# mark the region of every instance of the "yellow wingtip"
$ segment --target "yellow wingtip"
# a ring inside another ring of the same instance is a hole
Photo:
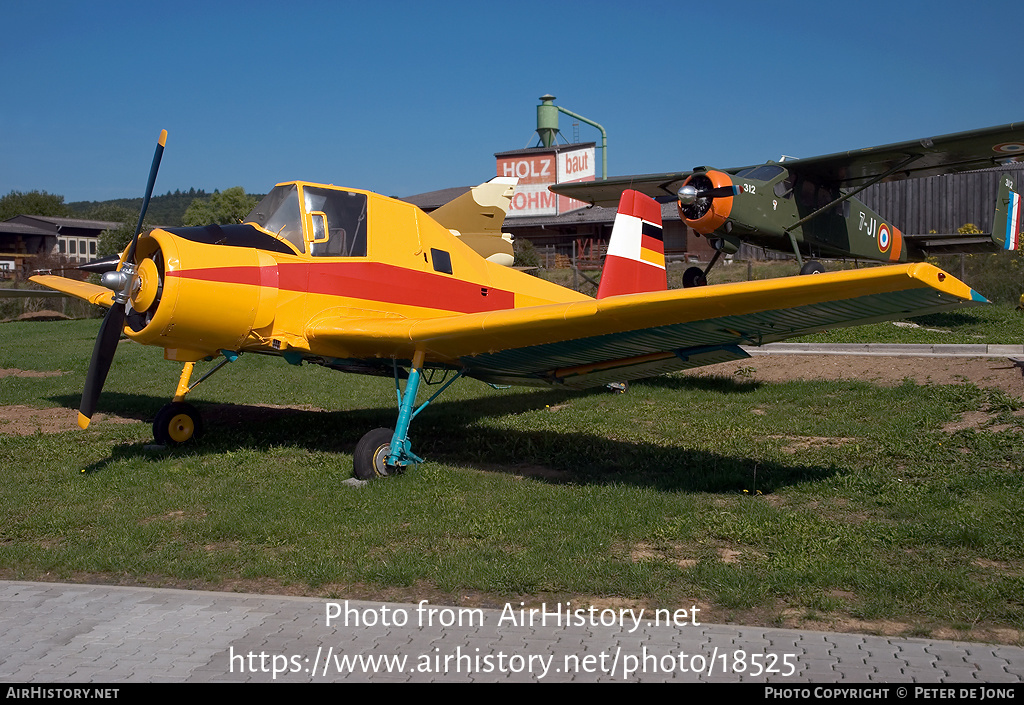
[[[78,418],[78,424],[81,429],[87,429],[90,423],[91,419],[80,412],[79,411]]]
[[[158,142],[161,147],[165,146],[167,135],[166,129],[161,131]]]

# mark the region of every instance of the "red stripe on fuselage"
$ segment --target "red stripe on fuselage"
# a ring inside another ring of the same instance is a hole
[[[165,275],[170,277],[174,276],[196,280],[259,286],[263,277],[260,267],[238,266],[234,267],[222,267],[201,269],[179,270],[168,271]],[[265,269],[276,269],[271,266]]]
[[[371,262],[340,262],[314,263],[281,263],[275,267],[226,267],[169,271],[167,275],[188,279],[257,286],[276,286],[281,290],[348,297],[378,302],[423,307],[463,313],[471,313],[514,308],[514,293],[442,275]]]

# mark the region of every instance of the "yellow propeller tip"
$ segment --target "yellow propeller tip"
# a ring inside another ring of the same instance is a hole
[[[78,424],[81,429],[86,429],[89,425],[91,419],[80,412],[79,411],[78,420]]]
[[[158,142],[161,147],[165,146],[167,136],[167,132],[165,129],[161,131]]]

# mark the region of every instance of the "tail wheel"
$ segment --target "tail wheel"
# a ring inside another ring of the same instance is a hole
[[[393,429],[379,428],[366,433],[357,444],[353,457],[354,474],[358,479],[367,480],[398,474],[401,469],[387,464],[391,443],[394,433]]]
[[[192,405],[182,402],[174,402],[165,406],[159,411],[153,424],[153,431],[156,442],[163,445],[179,445],[200,437],[204,431],[200,414]]]
[[[703,270],[698,267],[691,267],[684,271],[683,278],[683,284],[684,288],[689,288],[707,285],[707,280]]]
[[[823,264],[817,261],[812,260],[805,263],[800,270],[801,275],[817,274],[824,273],[826,270]]]

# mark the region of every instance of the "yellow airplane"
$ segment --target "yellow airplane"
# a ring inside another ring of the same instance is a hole
[[[362,190],[297,181],[278,184],[239,225],[157,229],[139,237],[167,134],[161,133],[135,236],[101,286],[50,275],[32,277],[41,284],[110,308],[99,330],[80,409],[79,424],[89,424],[120,336],[165,348],[165,358],[184,364],[174,398],[156,417],[153,434],[161,444],[185,443],[203,432],[200,414],[184,397],[203,379],[246,352],[276,354],[292,364],[312,363],[347,372],[394,376],[399,401],[396,428],[370,430],[357,444],[354,459],[355,476],[365,479],[394,474],[421,460],[410,450],[409,429],[413,418],[457,380],[467,376],[492,384],[587,388],[747,357],[740,345],[758,345],[832,328],[917,315],[983,303],[987,300],[953,277],[924,263],[668,291],[659,205],[650,197],[628,190],[621,199],[597,297],[592,298],[503,265],[500,225],[512,194],[512,183],[494,180],[435,218],[407,203]],[[448,377],[430,398],[417,406],[417,393],[423,374]],[[195,385],[191,380],[196,361],[224,358]]]

